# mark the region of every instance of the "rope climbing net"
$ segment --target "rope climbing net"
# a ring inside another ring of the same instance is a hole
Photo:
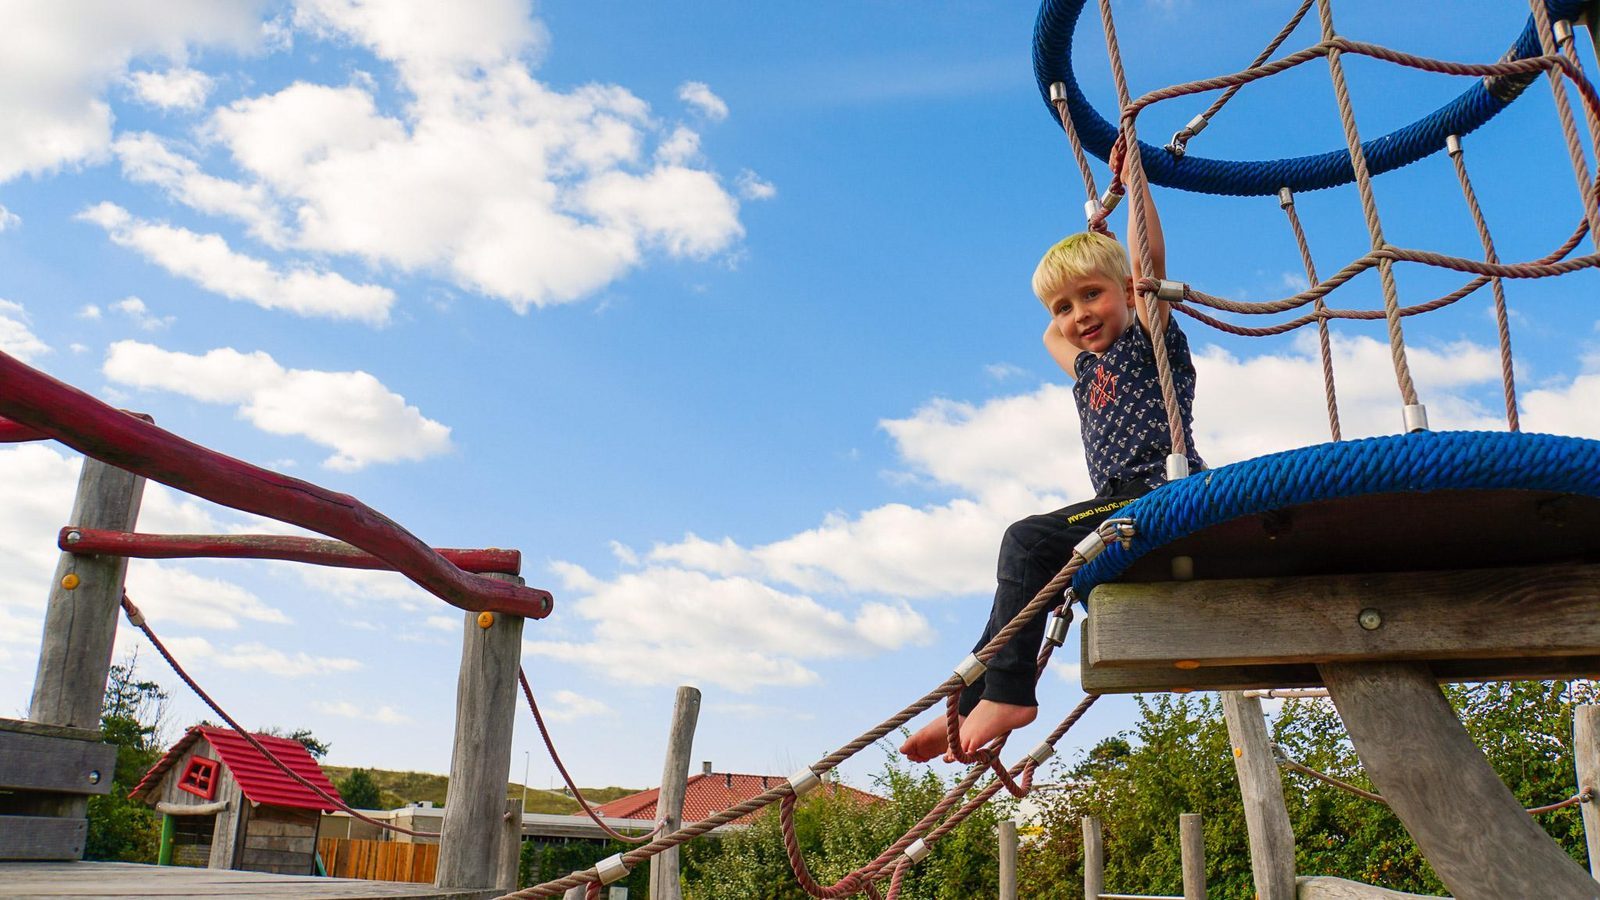
[[[1509,325],[1502,280],[1557,276],[1600,265],[1600,254],[1570,256],[1586,236],[1600,235],[1600,182],[1593,180],[1567,88],[1577,91],[1592,151],[1600,153],[1600,98],[1583,70],[1571,21],[1582,5],[1574,0],[1530,0],[1530,23],[1502,61],[1487,64],[1449,63],[1343,37],[1334,28],[1331,0],[1305,0],[1253,63],[1242,71],[1131,96],[1109,0],[1098,0],[1120,113],[1115,130],[1089,104],[1072,73],[1070,51],[1073,29],[1086,0],[1045,0],[1035,35],[1035,69],[1053,114],[1067,136],[1085,187],[1088,228],[1105,232],[1107,217],[1126,193],[1134,196],[1130,216],[1133,243],[1145,249],[1134,263],[1139,304],[1149,313],[1161,302],[1208,326],[1239,336],[1276,336],[1316,322],[1330,436],[1342,440],[1329,328],[1331,319],[1385,320],[1406,432],[1427,430],[1427,416],[1411,374],[1402,320],[1450,305],[1489,284],[1493,298],[1508,427],[1519,430]],[[1295,239],[1310,287],[1284,299],[1259,302],[1237,301],[1209,294],[1185,283],[1156,279],[1148,245],[1145,201],[1152,182],[1207,193],[1276,195]],[[1466,167],[1463,138],[1519,96],[1541,73],[1547,77],[1578,191],[1582,217],[1570,237],[1552,252],[1530,262],[1502,262]],[[1188,146],[1242,86],[1320,58],[1327,62],[1346,146],[1342,151],[1271,162],[1229,162],[1190,155]],[[1373,175],[1414,162],[1440,149],[1447,151],[1483,249],[1482,260],[1398,246],[1386,239],[1373,185]],[[1376,141],[1362,143],[1341,58],[1348,53],[1428,72],[1479,77],[1473,89],[1427,118]],[[1325,188],[1353,181],[1357,187],[1371,249],[1327,277],[1320,277],[1295,202],[1295,191]],[[1139,115],[1156,103],[1220,89],[1225,92],[1160,149],[1138,141]],[[1394,272],[1396,262],[1414,263],[1473,275],[1462,287],[1424,303],[1402,306]],[[1180,464],[1187,451],[1159,316],[1151,316],[1154,352],[1172,439],[1172,461]],[[1384,298],[1381,310],[1332,308],[1327,296],[1363,272],[1376,268]],[[1322,40],[1312,46],[1268,62],[1316,3]],[[1245,316],[1288,313],[1311,305],[1311,311],[1267,326],[1243,326],[1198,308]],[[1103,194],[1098,188],[1087,155],[1091,151],[1109,163],[1113,183]]]

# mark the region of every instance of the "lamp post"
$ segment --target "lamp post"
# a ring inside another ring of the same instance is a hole
[[[531,762],[531,751],[525,750],[525,768],[524,772],[522,805],[523,803],[523,814],[526,815],[528,808],[527,803],[529,770]]]

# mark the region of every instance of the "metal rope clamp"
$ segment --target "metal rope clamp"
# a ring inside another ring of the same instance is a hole
[[[986,664],[980,660],[975,654],[969,654],[953,671],[968,687],[986,672]]]
[[[1047,742],[1041,742],[1039,745],[1027,754],[1028,758],[1034,761],[1036,765],[1042,765],[1056,754],[1056,749]]]
[[[628,875],[630,870],[624,863],[622,859],[622,854],[618,853],[604,859],[596,863],[596,868],[601,884],[608,885]]]
[[[1051,646],[1060,647],[1064,645],[1073,617],[1071,609],[1071,602],[1070,598],[1062,607],[1060,613],[1052,618],[1047,629],[1045,639]]]
[[[796,799],[801,798],[817,788],[821,782],[820,776],[811,767],[806,767],[789,776],[788,782]]]
[[[924,839],[918,838],[905,848],[903,853],[908,860],[913,864],[919,863],[929,855],[931,849],[927,844]]]
[[[1073,552],[1083,558],[1085,562],[1091,561],[1103,552],[1106,546],[1106,542],[1103,536],[1097,531],[1092,531],[1076,545]]]

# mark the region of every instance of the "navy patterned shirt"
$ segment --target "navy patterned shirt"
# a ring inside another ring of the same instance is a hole
[[[1151,338],[1137,319],[1102,355],[1084,351],[1073,360],[1077,380],[1073,390],[1080,419],[1082,436],[1091,481],[1099,497],[1111,496],[1140,484],[1153,490],[1166,482],[1165,459],[1171,451],[1170,431],[1162,400]],[[1196,378],[1187,340],[1175,318],[1169,318],[1165,331],[1165,343],[1177,393],[1191,472],[1206,468],[1195,448],[1192,433],[1192,407]]]

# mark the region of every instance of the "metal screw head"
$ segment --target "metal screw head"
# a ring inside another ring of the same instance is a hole
[[[90,784],[98,784],[101,780],[102,776],[100,770],[93,770],[88,773],[87,779]]]
[[[66,541],[69,543],[74,543],[79,542],[82,538],[81,532],[75,530],[73,531],[69,531],[66,536]]]
[[[1381,612],[1375,608],[1367,608],[1360,611],[1357,621],[1361,628],[1370,631],[1376,630],[1382,626],[1383,621]]]

